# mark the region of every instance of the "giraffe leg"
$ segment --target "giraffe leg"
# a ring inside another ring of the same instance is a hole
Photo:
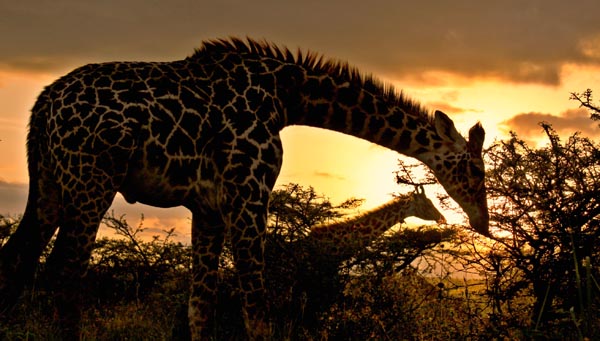
[[[53,181],[40,182],[32,177],[29,188],[29,195],[25,212],[16,230],[0,251],[0,320],[5,320],[21,295],[24,287],[32,281],[40,256],[59,225],[59,216],[58,191]]]
[[[264,266],[264,241],[265,237],[267,202],[260,206],[255,206],[250,209],[251,204],[247,203],[245,210],[241,212],[239,217],[231,227],[231,235],[232,249],[238,274],[239,287],[241,292],[242,310],[246,329],[251,340],[270,339],[271,332],[269,323],[265,295]]]
[[[224,242],[225,228],[219,212],[212,212],[208,214],[204,213],[193,213],[192,222],[192,275],[191,292],[188,312],[190,329],[192,340],[207,340],[214,336],[214,310],[217,293],[217,274],[219,257],[223,247]]]
[[[104,193],[92,192],[85,195],[75,195],[71,201],[75,204],[66,205],[64,211],[64,218],[59,230],[53,249],[46,262],[46,276],[51,290],[55,293],[54,300],[59,324],[66,339],[79,338],[80,330],[80,316],[81,312],[80,305],[83,294],[81,284],[81,280],[86,271],[93,247],[98,228],[102,218],[110,206],[115,193]]]

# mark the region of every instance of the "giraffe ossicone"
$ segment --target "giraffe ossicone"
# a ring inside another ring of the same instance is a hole
[[[484,234],[488,233],[488,218],[482,149],[485,132],[479,123],[470,129],[468,140],[461,136],[448,116],[438,111],[433,115],[401,93],[343,63],[324,59],[314,54],[295,54],[269,43],[231,38],[206,42],[189,58],[171,62],[115,62],[85,65],[60,78],[43,90],[32,109],[27,140],[28,166],[30,179],[28,201],[22,221],[0,253],[0,309],[5,311],[14,305],[25,284],[31,281],[41,253],[58,228],[58,235],[45,267],[55,288],[59,317],[66,334],[77,335],[79,318],[77,283],[85,272],[100,221],[119,191],[130,202],[139,202],[162,207],[184,206],[192,212],[192,275],[190,306],[190,326],[193,338],[200,339],[210,338],[218,261],[228,229],[238,273],[244,318],[250,338],[259,338],[269,334],[264,295],[264,238],[269,195],[280,171],[283,152],[279,132],[288,125],[305,125],[333,130],[361,138],[423,161],[434,173],[447,192],[467,212],[472,228]]]

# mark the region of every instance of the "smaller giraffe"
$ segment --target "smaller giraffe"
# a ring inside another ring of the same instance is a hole
[[[280,248],[270,247],[266,249],[269,258],[267,276],[271,282],[270,301],[284,304],[277,310],[290,312],[290,316],[283,316],[284,319],[296,318],[308,329],[316,326],[318,314],[328,309],[334,302],[338,294],[342,289],[340,280],[338,276],[340,265],[349,260],[391,228],[411,215],[426,220],[445,222],[445,218],[426,195],[422,186],[417,186],[413,192],[400,195],[388,202],[376,208],[352,218],[327,224],[322,224],[312,227],[308,235],[295,242],[295,247],[286,247]],[[282,285],[286,280],[281,277],[281,272],[291,271],[294,275],[290,276],[287,283]],[[282,250],[296,249],[292,259],[282,254]],[[291,294],[290,301],[286,303],[285,294]],[[291,307],[284,306],[291,303]]]
[[[426,220],[445,222],[445,218],[427,197],[422,186],[417,186],[414,192],[396,197],[386,204],[353,218],[329,224],[324,224],[313,227],[305,241],[319,245],[321,249],[326,249],[326,254],[344,260],[348,259],[361,249],[365,247],[393,226],[404,221],[405,217],[414,216]]]

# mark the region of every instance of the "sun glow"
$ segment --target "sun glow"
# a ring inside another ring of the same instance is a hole
[[[22,183],[28,183],[28,178],[26,168],[26,154],[25,143],[30,109],[33,105],[37,96],[47,84],[58,76],[31,72],[12,72],[0,70],[0,115],[0,180]]]

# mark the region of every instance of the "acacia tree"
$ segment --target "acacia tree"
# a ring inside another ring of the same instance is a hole
[[[115,233],[115,237],[109,238],[105,237],[97,240],[89,267],[86,281],[95,292],[90,296],[105,298],[124,298],[128,300],[139,300],[149,293],[155,288],[180,282],[185,283],[190,270],[190,248],[172,239],[176,236],[174,228],[163,230],[161,235],[154,235],[150,241],[144,241],[141,236],[146,229],[143,224],[144,220],[143,214],[138,226],[129,225],[124,215],[116,216],[114,212],[109,212],[103,219],[104,224]]]
[[[481,263],[492,276],[488,292],[494,299],[495,314],[502,314],[518,295],[525,295],[533,298],[529,316],[530,330],[548,330],[539,328],[563,319],[569,322],[561,327],[580,332],[584,329],[590,331],[593,303],[597,301],[599,287],[594,282],[594,278],[598,278],[600,247],[598,240],[600,233],[600,146],[593,141],[576,133],[563,142],[548,123],[540,123],[549,141],[547,146],[536,149],[531,147],[513,133],[509,140],[496,142],[486,153],[490,166],[488,172],[488,196],[491,201],[490,214],[494,235],[494,246]]]
[[[412,305],[405,301],[405,295],[416,288],[408,287],[401,294],[385,283],[397,283],[391,279],[406,270],[414,277],[419,276],[409,268],[415,259],[431,254],[439,244],[452,238],[456,231],[452,228],[439,229],[431,226],[413,227],[401,226],[397,232],[382,236],[358,251],[349,246],[347,251],[354,255],[348,260],[328,244],[307,236],[313,226],[341,217],[351,209],[356,208],[363,200],[351,198],[338,205],[334,205],[325,197],[316,193],[312,187],[306,188],[293,183],[273,192],[270,204],[271,216],[266,246],[268,293],[272,310],[276,311],[275,315],[286,323],[296,323],[309,330],[329,329],[330,336],[340,336],[347,332],[359,338],[358,330],[366,331],[380,328],[383,324],[387,333],[389,325],[401,330],[412,323],[401,324],[397,316],[404,316],[402,321],[414,321],[417,301],[422,303],[426,300],[420,297]],[[401,169],[397,175],[407,180],[397,181],[411,187],[424,183],[416,180],[407,169]],[[330,322],[348,314],[357,320],[332,327]],[[378,319],[372,319],[376,312]],[[368,309],[372,314],[364,314]],[[371,299],[363,300],[367,295]],[[375,335],[367,333],[365,337]],[[424,285],[420,282],[414,286]]]
[[[330,300],[335,298],[340,286],[336,268],[325,255],[327,250],[316,250],[306,243],[306,238],[312,227],[344,216],[361,205],[364,199],[350,198],[339,204],[332,203],[329,198],[316,192],[312,186],[305,187],[294,183],[290,183],[272,192],[269,205],[269,222],[265,248],[265,254],[267,267],[266,275],[269,299],[274,317],[283,321],[293,321],[315,330],[316,315],[322,306],[326,306]],[[309,290],[316,286],[317,290]]]
[[[273,191],[270,196],[269,209],[269,236],[272,238],[282,238],[286,241],[293,242],[306,236],[312,227],[328,221],[342,217],[350,210],[355,209],[363,203],[365,199],[350,198],[339,204],[335,205],[326,197],[317,193],[312,186],[306,187],[293,183],[289,183],[281,188]]]
[[[596,121],[600,120],[600,106],[593,103],[593,94],[592,90],[588,88],[584,91],[580,93],[576,92],[572,92],[570,99],[574,100],[579,102],[580,106],[586,108],[590,113],[590,118]]]

